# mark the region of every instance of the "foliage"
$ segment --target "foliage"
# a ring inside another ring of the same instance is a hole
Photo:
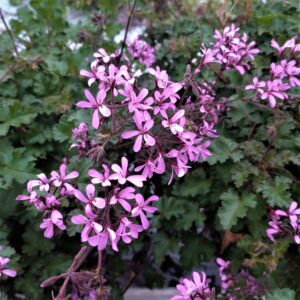
[[[295,102],[271,111],[243,100],[247,93],[242,87],[251,82],[252,74],[241,76],[237,71],[229,71],[218,85],[218,98],[232,94],[231,103],[218,128],[220,138],[216,139],[211,148],[214,155],[207,162],[196,167],[185,179],[179,180],[170,188],[158,178],[152,178],[158,193],[163,194],[162,200],[158,203],[159,214],[152,219],[151,230],[127,249],[122,249],[119,257],[109,252],[105,254],[107,278],[117,294],[119,284],[126,284],[129,271],[137,275],[145,285],[151,287],[173,285],[177,278],[197,267],[204,267],[223,251],[222,255],[231,260],[236,269],[247,266],[252,273],[264,281],[264,272],[270,272],[270,280],[274,289],[268,294],[267,299],[293,299],[300,296],[298,292],[300,267],[294,264],[299,254],[299,248],[284,243],[277,245],[270,243],[265,236],[268,218],[268,209],[275,206],[287,207],[291,201],[300,199],[299,143],[299,104]],[[18,19],[11,22],[11,30],[18,45],[23,49],[18,56],[14,53],[11,39],[6,32],[1,33],[0,75],[1,79],[0,100],[1,109],[0,124],[0,199],[1,203],[0,244],[5,244],[7,240],[12,247],[5,255],[14,257],[12,261],[20,276],[4,281],[2,290],[12,297],[16,292],[24,294],[29,299],[42,299],[43,295],[39,285],[43,279],[66,270],[75,251],[76,229],[68,231],[69,239],[44,240],[38,227],[39,219],[33,209],[15,203],[15,198],[23,189],[22,183],[26,182],[33,174],[56,168],[61,157],[67,156],[67,141],[75,124],[83,120],[84,116],[74,110],[74,103],[82,97],[82,84],[79,78],[79,69],[87,65],[91,50],[101,46],[114,51],[113,39],[122,27],[115,21],[119,8],[116,1],[103,1],[99,4],[89,1],[76,1],[76,6],[91,16],[94,11],[101,14],[101,27],[87,19],[74,25],[67,20],[68,8],[60,4],[54,6],[52,1],[40,1],[31,0],[30,5],[34,10],[24,7],[18,9]],[[258,0],[252,2],[250,10],[247,5],[248,1],[238,1],[236,6],[229,0],[227,6],[219,7],[218,3],[210,0],[208,5],[198,6],[195,1],[144,1],[138,1],[138,18],[149,19],[147,31],[149,42],[161,44],[157,50],[158,64],[166,68],[174,80],[181,80],[187,63],[193,64],[201,43],[208,43],[215,28],[234,22],[239,24],[261,47],[262,51],[253,62],[257,73],[252,75],[264,74],[272,59],[270,44],[272,37],[281,42],[300,32],[298,1],[273,1],[267,5]],[[222,250],[227,230],[243,236],[237,244],[234,242]],[[79,49],[71,50],[68,41],[83,44]],[[80,168],[87,171],[89,162],[79,161]],[[212,72],[204,72],[203,78],[213,79]],[[49,254],[53,260],[49,265]]]

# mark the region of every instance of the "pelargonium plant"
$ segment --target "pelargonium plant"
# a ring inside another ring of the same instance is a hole
[[[80,74],[87,79],[88,88],[83,91],[83,98],[76,103],[78,109],[90,112],[90,117],[72,130],[72,143],[70,150],[75,148],[78,161],[82,157],[89,159],[94,165],[86,174],[80,174],[76,169],[70,169],[67,159],[63,159],[58,171],[52,171],[49,176],[42,173],[27,183],[27,195],[21,195],[16,198],[31,204],[43,215],[40,227],[44,230],[44,237],[49,238],[60,236],[66,228],[63,203],[76,201],[81,212],[72,216],[71,221],[74,225],[81,225],[81,240],[83,244],[67,272],[47,279],[40,286],[45,287],[52,285],[59,280],[63,282],[55,299],[66,299],[68,292],[68,283],[72,284],[71,295],[72,299],[107,299],[110,290],[105,286],[104,273],[102,266],[102,252],[110,248],[118,253],[120,244],[129,244],[136,240],[142,232],[150,227],[151,219],[157,210],[155,204],[159,199],[154,187],[143,189],[145,185],[150,183],[153,176],[167,176],[169,185],[177,177],[184,177],[192,167],[194,163],[206,161],[212,154],[209,148],[212,140],[218,137],[216,126],[220,115],[226,108],[226,98],[217,99],[215,88],[217,79],[212,82],[196,79],[203,69],[213,63],[220,65],[221,71],[236,70],[242,75],[251,68],[251,62],[259,51],[255,46],[255,41],[248,41],[248,35],[239,33],[239,29],[232,24],[222,32],[216,31],[214,37],[216,41],[211,48],[202,47],[202,56],[192,73],[189,67],[181,82],[174,82],[166,71],[157,66],[149,68],[155,61],[154,50],[145,42],[139,39],[128,45],[128,58],[125,50],[127,31],[122,47],[111,54],[101,48],[94,55],[89,70],[81,70]],[[182,295],[172,299],[205,299],[213,294],[204,274],[193,273],[193,280],[184,280],[179,288]],[[295,61],[281,62],[281,67],[273,66],[271,78],[272,82],[279,80],[278,86],[288,85],[281,80],[286,78],[291,85],[297,85],[298,68]],[[97,268],[89,271],[80,271],[80,267],[95,248],[98,254],[98,263]],[[134,58],[147,67],[137,73],[133,64]],[[266,87],[258,82],[260,98],[265,99]],[[84,186],[76,180],[87,175],[89,179]],[[140,74],[150,79],[146,85],[141,85]],[[117,147],[119,152],[112,154],[105,150],[109,147]],[[292,56],[299,50],[296,45],[292,50]]]

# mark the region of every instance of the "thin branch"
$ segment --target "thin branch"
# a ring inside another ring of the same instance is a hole
[[[19,57],[19,55],[15,41],[15,40],[10,29],[9,28],[6,22],[2,12],[2,10],[0,7],[0,16],[3,23],[12,41],[16,56]]]
[[[135,7],[137,0],[135,0],[133,4],[129,13],[129,14],[125,31],[125,35],[122,43],[121,50],[120,54],[118,58],[117,65],[118,66],[121,60],[124,50],[126,43],[128,33],[130,25],[133,15]]]

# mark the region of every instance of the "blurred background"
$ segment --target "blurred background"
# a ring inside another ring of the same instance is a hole
[[[195,269],[205,271],[218,285],[218,279],[215,258],[221,256],[230,259],[235,269],[246,268],[263,282],[267,279],[269,288],[287,287],[295,291],[299,299],[300,274],[299,249],[286,240],[271,244],[265,237],[269,209],[274,206],[287,207],[291,201],[299,199],[300,165],[299,106],[297,102],[275,113],[238,100],[244,93],[243,87],[252,81],[253,73],[241,77],[237,71],[229,71],[217,91],[219,98],[234,93],[235,100],[220,122],[218,130],[220,136],[212,145],[213,156],[206,163],[198,164],[188,176],[169,187],[158,179],[155,183],[164,196],[158,205],[159,213],[152,221],[151,229],[129,247],[123,249],[118,255],[108,252],[105,261],[106,277],[112,289],[112,299],[122,299],[121,287],[132,282],[134,287],[157,288],[174,288],[179,278]],[[16,196],[24,191],[25,182],[36,174],[56,169],[63,157],[69,157],[71,129],[82,120],[82,114],[75,109],[75,104],[82,96],[86,83],[79,75],[79,70],[88,68],[94,51],[101,47],[111,53],[121,46],[128,15],[127,1],[119,0],[0,0],[1,15],[0,26],[0,233],[0,244],[5,246],[2,254],[12,258],[12,265],[19,271],[16,278],[2,281],[0,287],[3,299],[49,299],[50,290],[39,288],[40,281],[65,271],[79,247],[79,234],[70,228],[63,238],[45,239],[39,227],[40,215],[33,209],[15,201]],[[224,1],[168,0],[162,1],[138,0],[128,39],[140,35],[156,49],[156,64],[167,70],[173,81],[182,80],[188,63],[193,66],[197,60],[201,43],[210,44],[215,29],[223,29],[227,24],[235,23],[259,45],[261,52],[254,61],[258,77],[267,71],[272,60],[271,38],[275,38],[280,44],[300,32],[300,4],[298,0],[246,0]],[[132,294],[126,299],[147,299],[142,294],[137,298]],[[85,170],[86,165],[73,161],[79,169]],[[202,74],[208,80],[214,78],[209,74]]]

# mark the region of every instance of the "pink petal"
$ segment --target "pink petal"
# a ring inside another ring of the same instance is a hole
[[[127,131],[125,132],[120,136],[124,139],[128,139],[133,137],[141,133],[138,131]]]
[[[134,152],[139,152],[141,150],[142,144],[143,135],[139,134],[141,135],[138,135],[135,141],[134,146],[133,148]]]
[[[111,111],[110,110],[107,106],[103,105],[102,104],[99,108],[100,113],[105,117],[109,117],[111,115]]]
[[[76,103],[76,106],[80,108],[90,108],[94,106],[89,102],[84,101],[80,101]]]
[[[93,205],[100,209],[102,209],[106,206],[106,202],[105,199],[101,198],[95,198],[92,203],[93,203]]]
[[[98,129],[99,127],[100,122],[99,118],[99,114],[98,109],[95,109],[93,113],[92,120],[92,124],[93,128]]]

